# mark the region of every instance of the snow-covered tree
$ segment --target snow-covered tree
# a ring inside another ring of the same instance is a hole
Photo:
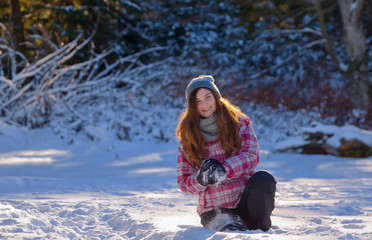
[[[322,33],[322,35],[325,40],[325,48],[330,55],[336,66],[340,71],[348,80],[350,88],[350,97],[354,106],[360,109],[368,109],[371,105],[372,96],[371,89],[371,83],[369,83],[368,56],[365,45],[366,39],[363,27],[363,18],[364,0],[338,0],[338,6],[340,10],[344,35],[344,42],[346,47],[348,58],[346,63],[342,62],[337,55],[329,39],[325,24],[324,14],[324,10],[322,7],[322,0],[314,0],[313,2],[316,7],[318,18]]]
[[[369,75],[368,64],[368,55],[366,49],[366,39],[363,27],[363,7],[366,1],[362,0],[338,0],[342,19],[344,34],[344,38],[349,59],[348,69],[347,67],[345,74],[349,81],[351,86],[352,100],[355,106],[359,108],[366,109],[372,106],[372,86],[368,79]]]

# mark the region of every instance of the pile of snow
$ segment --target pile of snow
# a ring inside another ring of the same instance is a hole
[[[328,125],[322,124],[318,122],[314,122],[311,127],[303,127],[301,130],[302,132],[315,133],[319,132],[327,134],[332,135],[327,141],[328,144],[336,148],[339,147],[342,142],[341,140],[343,139],[347,141],[356,139],[360,141],[369,146],[372,146],[372,131],[364,130],[352,125],[347,125],[339,127],[340,126]]]
[[[339,126],[329,125],[323,124],[315,121],[311,123],[311,126],[303,126],[291,136],[284,140],[276,144],[276,150],[289,149],[295,149],[305,145],[313,142],[320,145],[325,145],[329,148],[332,148],[332,151],[337,151],[336,149],[340,148],[344,142],[356,140],[363,144],[372,149],[372,131],[364,130],[352,125]],[[312,134],[314,135],[319,134],[318,139],[312,139],[308,136]],[[334,153],[337,155],[337,152]]]
[[[257,169],[269,170],[277,180],[276,207],[272,215],[273,227],[267,232],[257,231],[235,232],[218,232],[204,229],[196,212],[197,197],[184,195],[176,184],[176,172],[177,142],[159,143],[139,141],[128,142],[118,139],[101,129],[104,136],[100,141],[92,141],[84,134],[76,135],[72,144],[66,139],[59,138],[48,129],[31,130],[16,128],[0,123],[0,239],[175,239],[179,240],[200,239],[356,239],[368,240],[372,238],[372,158],[354,159],[322,155],[279,154],[266,149],[261,150],[261,160]],[[273,135],[280,134],[272,127]]]

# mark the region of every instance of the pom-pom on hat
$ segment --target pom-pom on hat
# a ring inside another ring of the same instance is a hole
[[[219,99],[221,96],[221,95],[218,88],[217,87],[214,82],[214,78],[212,76],[208,75],[201,75],[197,77],[192,79],[188,85],[186,89],[186,100],[188,101],[189,98],[192,91],[198,88],[204,87],[209,89],[216,93]]]

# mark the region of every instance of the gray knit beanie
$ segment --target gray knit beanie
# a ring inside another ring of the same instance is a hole
[[[192,79],[188,85],[186,89],[186,100],[188,101],[189,98],[192,91],[198,88],[204,87],[209,89],[216,93],[219,99],[221,96],[221,95],[218,88],[217,87],[214,82],[214,78],[212,76],[208,75],[201,75],[197,77]]]

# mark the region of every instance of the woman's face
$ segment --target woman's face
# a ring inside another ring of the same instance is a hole
[[[196,102],[197,110],[200,116],[204,118],[208,118],[209,117],[216,111],[216,101],[212,91],[209,90],[205,88],[201,88],[197,90],[196,97]]]

